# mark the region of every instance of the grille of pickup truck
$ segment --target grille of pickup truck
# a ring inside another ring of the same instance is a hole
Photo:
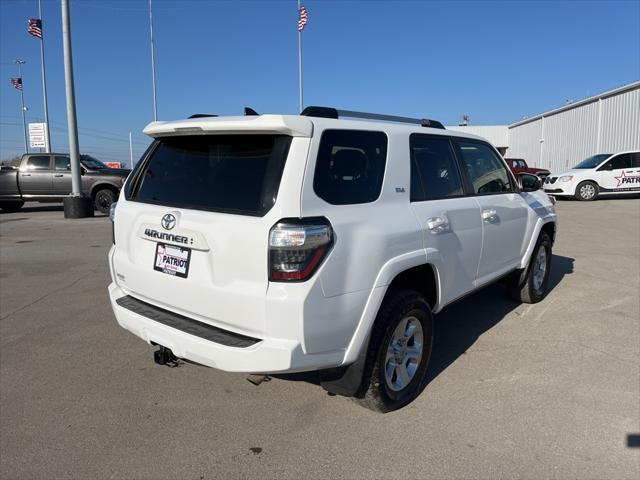
[[[142,301],[128,295],[117,299],[116,303],[122,307],[132,312],[167,326],[221,345],[238,348],[246,348],[261,341],[260,339],[242,335],[219,328],[167,310]]]

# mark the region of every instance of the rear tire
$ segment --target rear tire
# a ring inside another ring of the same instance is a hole
[[[9,202],[4,202],[0,203],[0,209],[5,212],[8,213],[16,212],[20,210],[23,206],[24,205],[24,201],[7,201]]]
[[[596,199],[599,193],[598,186],[595,182],[589,181],[582,182],[576,187],[575,196],[578,200],[585,201],[591,201]]]
[[[523,303],[536,303],[542,300],[546,296],[551,268],[552,249],[550,237],[547,233],[542,232],[539,238],[528,265],[526,269],[513,277],[509,288],[510,294],[516,301]]]
[[[356,402],[374,411],[383,413],[399,409],[414,400],[422,390],[433,342],[433,316],[425,297],[418,292],[410,290],[394,290],[388,294],[378,314],[371,336],[361,388],[354,398]]]
[[[116,194],[112,190],[108,189],[102,189],[95,193],[94,200],[94,208],[102,213],[108,214],[110,210],[111,204],[116,200]]]

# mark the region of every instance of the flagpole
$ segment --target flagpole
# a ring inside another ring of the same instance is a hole
[[[298,27],[298,46],[299,74],[299,112],[302,112],[303,108],[303,84],[302,61],[302,31]],[[300,0],[298,0],[298,17],[300,14]]]
[[[15,61],[18,67],[19,76],[21,87],[20,91],[21,97],[21,105],[23,126],[25,153],[29,153],[28,145],[28,141],[26,119],[26,113],[24,99],[24,82],[22,74],[21,66],[27,62],[23,60],[17,59]]]
[[[156,81],[155,56],[153,29],[152,0],[149,0],[149,14],[150,36],[151,52],[152,74],[153,103],[154,115],[154,121],[157,121],[158,116],[157,111]]]
[[[41,56],[41,65],[42,79],[43,91],[44,111],[46,126],[46,153],[52,153],[50,130],[48,110],[48,102],[46,82],[45,54],[44,49],[44,25],[43,21],[41,0],[38,0],[38,12],[41,23],[42,38],[40,38]]]
[[[130,157],[130,161],[129,168],[133,169],[133,158],[132,139],[132,132],[129,132],[129,145]]]

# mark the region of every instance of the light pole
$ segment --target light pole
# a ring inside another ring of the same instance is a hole
[[[43,89],[44,111],[46,126],[46,153],[52,153],[50,130],[48,110],[48,103],[46,83],[45,55],[44,48],[44,31],[42,37],[40,40],[41,54],[41,61],[42,79]],[[43,22],[41,0],[38,0],[38,4],[39,18],[41,22]]]
[[[157,121],[158,116],[157,111],[156,79],[155,58],[154,38],[153,33],[153,23],[152,4],[152,0],[149,0],[149,15],[150,37],[151,54],[152,76],[153,103],[154,117],[154,121]]]
[[[23,126],[25,153],[29,153],[28,144],[28,138],[26,120],[26,109],[24,101],[24,80],[22,76],[22,66],[27,62],[16,58],[15,62],[18,68],[19,75],[18,76],[20,80],[21,84],[20,92],[21,96],[21,106]]]
[[[74,84],[70,17],[69,0],[61,0],[63,44],[66,101],[68,124],[68,133],[72,183],[72,195],[64,198],[64,212],[65,218],[81,218],[93,216],[93,203],[90,197],[84,197],[82,193],[81,176],[79,157],[79,149]]]

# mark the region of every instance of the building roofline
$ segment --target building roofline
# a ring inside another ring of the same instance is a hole
[[[589,97],[549,111],[532,116],[509,125],[508,124],[509,129],[538,120],[544,117],[547,117],[588,104],[606,98],[640,88],[640,81],[636,81],[604,92],[594,96]]]

